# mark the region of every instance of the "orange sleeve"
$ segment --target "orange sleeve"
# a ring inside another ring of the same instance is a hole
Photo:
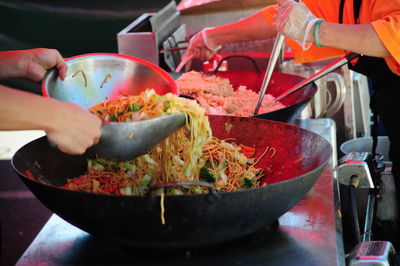
[[[385,59],[390,69],[395,73],[400,74],[400,5],[398,0],[394,1],[380,0],[364,0],[360,11],[359,24],[369,23],[373,26],[378,36],[391,55]],[[298,63],[303,63],[343,56],[345,52],[339,49],[328,47],[319,48],[313,44],[309,50],[303,51],[299,45],[294,41],[287,39],[286,42],[292,49],[295,55],[295,61]],[[303,0],[304,3],[315,16],[322,18],[329,22],[338,23],[338,11],[340,0],[321,0],[317,1],[311,0]],[[354,24],[353,5],[352,1],[349,1],[344,8],[343,24]],[[273,17],[275,13],[277,5],[265,7],[262,12],[267,22],[274,23]]]
[[[400,74],[400,10],[398,11],[386,16],[382,19],[376,20],[371,23],[375,30],[378,36],[384,45],[391,55],[391,57],[385,58],[388,65],[393,72]]]

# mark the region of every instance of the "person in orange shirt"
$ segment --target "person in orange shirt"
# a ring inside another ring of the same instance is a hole
[[[306,29],[307,23],[314,18],[320,18],[324,20],[320,25],[318,35],[321,48],[314,44],[306,51],[296,42],[287,38],[287,43],[295,52],[295,59],[297,63],[303,63],[339,57],[350,51],[374,57],[384,58],[394,73],[400,74],[400,45],[397,41],[400,37],[400,3],[396,1],[374,0],[364,0],[359,10],[359,18],[355,20],[353,1],[349,0],[305,0],[299,3],[287,0],[280,0],[282,13],[285,9],[295,6],[299,9],[303,6],[314,17],[307,18],[302,16],[292,17],[286,15],[278,16],[276,12],[279,6],[275,5],[269,6],[250,16],[234,23],[212,28],[207,28],[192,37],[187,51],[184,56],[190,55],[201,60],[206,60],[212,57],[222,45],[234,42],[266,39],[275,37],[277,32],[276,25],[281,24],[298,23],[294,20],[306,21],[293,31],[285,34],[282,27],[278,28],[288,38],[298,38],[300,43],[305,36],[300,36]],[[314,42],[314,26],[308,36],[310,42]],[[339,12],[341,5],[343,11]],[[343,15],[341,20],[339,14]],[[293,36],[293,32],[298,33]],[[357,2],[362,0],[353,0]]]
[[[95,115],[75,104],[63,102],[53,99],[44,97],[30,93],[21,91],[0,85],[0,130],[44,130],[49,140],[53,143],[62,151],[71,154],[80,154],[84,153],[86,149],[99,141],[101,133],[101,120]],[[31,80],[35,82],[40,82],[43,78],[47,70],[54,67],[58,69],[60,78],[64,80],[67,70],[67,66],[58,50],[38,48],[29,50],[11,51],[0,52],[0,79],[15,78],[22,78]]]
[[[342,56],[349,52],[353,52],[361,54],[356,63],[349,63],[350,68],[369,77],[372,84],[371,107],[382,121],[391,142],[389,156],[393,164],[392,169],[395,179],[398,200],[400,204],[400,112],[397,108],[400,94],[400,1],[372,0],[303,0],[303,2],[297,2],[290,0],[278,0],[279,5],[269,6],[250,16],[234,23],[213,28],[206,28],[192,37],[184,57],[198,58],[202,60],[208,60],[222,45],[233,42],[272,38],[279,32],[286,36],[286,42],[295,51],[295,60],[298,64]],[[373,135],[375,134],[377,128],[373,128]],[[378,124],[375,120],[374,127]]]

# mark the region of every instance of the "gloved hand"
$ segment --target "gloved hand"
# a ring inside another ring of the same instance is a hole
[[[296,2],[292,0],[278,0],[279,6],[276,13],[274,17],[276,26],[276,30],[281,33],[285,36],[291,39],[295,40],[300,44],[305,51],[311,46],[311,44],[314,40],[314,36],[315,24],[319,19],[311,13],[307,7],[301,2]]]
[[[207,32],[212,28],[204,28],[204,29],[193,36],[190,40],[188,48],[182,58],[190,58],[188,57],[194,58],[201,59],[199,60],[205,61],[211,58],[221,47],[222,46],[215,45],[215,43],[207,34]]]

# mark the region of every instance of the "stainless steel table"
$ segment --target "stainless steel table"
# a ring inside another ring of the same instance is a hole
[[[140,265],[308,265],[344,265],[343,242],[342,238],[336,179],[333,177],[331,164],[329,164],[308,194],[291,210],[279,218],[279,226],[269,225],[250,235],[240,239],[201,249],[164,251],[146,250],[120,246],[97,239],[64,221],[56,215],[52,216],[18,262],[17,265],[127,265],[131,264]],[[334,122],[329,119],[315,119],[299,122],[299,126],[314,130],[335,144],[335,137]]]

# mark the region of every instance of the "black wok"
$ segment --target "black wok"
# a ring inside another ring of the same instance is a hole
[[[91,234],[110,241],[136,246],[158,248],[180,248],[197,247],[230,240],[251,233],[272,222],[293,207],[311,188],[328,162],[332,152],[331,145],[322,137],[310,131],[286,124],[262,119],[221,116],[209,116],[214,135],[220,138],[234,137],[240,143],[257,148],[257,159],[267,146],[273,147],[278,151],[273,158],[270,151],[257,166],[265,170],[266,176],[263,182],[268,184],[262,187],[231,192],[202,194],[198,195],[177,195],[165,197],[165,214],[166,224],[162,226],[160,218],[160,196],[153,195],[141,196],[118,196],[68,191],[55,187],[65,183],[65,179],[80,175],[86,168],[86,159],[94,154],[87,154],[80,156],[69,156],[50,146],[45,137],[32,141],[17,151],[12,160],[13,167],[25,183],[40,201],[52,211],[70,223]],[[37,179],[46,181],[56,186],[51,186],[29,179],[25,174],[26,169],[31,171]]]

